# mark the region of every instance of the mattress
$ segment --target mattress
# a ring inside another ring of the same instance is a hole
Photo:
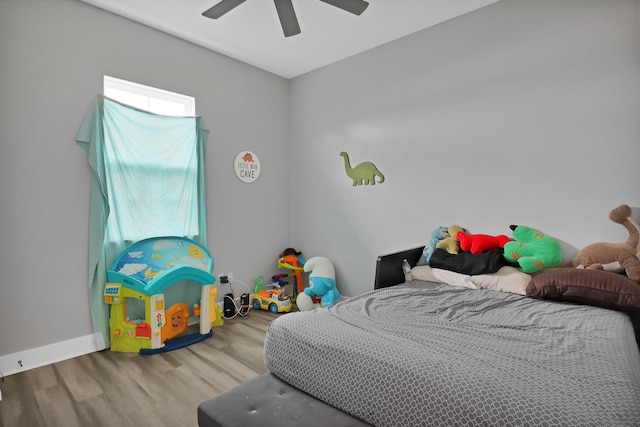
[[[420,281],[413,281],[400,285],[368,292],[341,302],[332,307],[284,315],[271,323],[265,339],[264,358],[269,369],[279,378],[322,401],[369,423],[379,426],[419,425],[501,425],[634,426],[640,425],[640,357],[631,322],[624,313],[590,306],[535,300],[517,295],[482,289],[474,290]]]

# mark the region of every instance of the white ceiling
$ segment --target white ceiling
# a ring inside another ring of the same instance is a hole
[[[81,0],[85,2],[265,70],[286,78],[292,78],[423,29],[498,1],[494,0],[369,0],[369,6],[359,17],[318,0],[292,0],[302,32],[295,36],[284,38],[273,0],[248,0],[215,21],[202,16],[202,12],[217,4],[220,0]]]

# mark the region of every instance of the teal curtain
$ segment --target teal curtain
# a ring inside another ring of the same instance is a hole
[[[75,142],[88,151],[88,160],[91,170],[91,183],[89,233],[89,257],[88,280],[91,318],[94,332],[102,334],[106,347],[109,347],[109,307],[104,302],[103,294],[107,271],[116,257],[130,244],[149,237],[180,236],[189,238],[207,247],[204,163],[205,146],[208,132],[200,117],[172,117],[156,115],[121,104],[100,95],[90,105]]]

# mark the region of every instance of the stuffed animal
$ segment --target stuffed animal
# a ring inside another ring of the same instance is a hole
[[[424,248],[421,256],[416,264],[417,266],[421,266],[428,265],[429,260],[436,248],[437,243],[447,237],[448,233],[448,227],[442,226],[438,226],[431,234],[431,239]]]
[[[457,233],[464,230],[463,228],[457,225],[450,225],[447,230],[446,237],[438,242],[436,245],[436,248],[445,250],[451,254],[457,254],[459,251],[459,244],[457,240]]]
[[[311,297],[321,297],[321,306],[325,307],[334,305],[336,301],[341,297],[336,287],[335,276],[335,270],[330,260],[324,257],[311,257],[304,265],[304,271],[309,273],[309,287],[304,289],[304,293]]]
[[[596,243],[589,245],[584,248],[572,259],[571,263],[572,267],[602,270],[616,272],[624,272],[630,278],[640,282],[640,227],[631,217],[631,208],[627,205],[621,205],[610,212],[609,217],[613,222],[623,225],[628,230],[629,234],[628,240],[624,243]]]
[[[469,252],[473,254],[477,254],[490,251],[495,251],[500,248],[504,247],[505,244],[510,241],[509,237],[505,235],[492,236],[483,234],[470,234],[459,231],[457,234],[457,238],[459,242],[460,248],[463,252]]]
[[[561,248],[557,240],[536,230],[523,225],[511,225],[510,227],[513,231],[512,236],[515,241],[507,242],[504,246],[504,257],[507,261],[518,264],[521,270],[526,273],[532,273],[547,268],[558,266],[562,260],[562,253]]]

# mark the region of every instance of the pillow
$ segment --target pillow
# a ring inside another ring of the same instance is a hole
[[[456,287],[462,287],[466,288],[477,289],[477,286],[471,282],[470,277],[472,277],[468,275],[447,270],[434,268],[433,270],[433,274],[438,281]]]
[[[623,311],[640,310],[640,283],[621,274],[605,271],[574,268],[554,268],[548,270],[544,270],[533,276],[526,290],[526,295],[535,298],[574,302]]]
[[[528,285],[532,278],[529,274],[525,273],[514,267],[504,266],[495,273],[491,274],[475,275],[470,276],[470,281],[480,288],[485,288],[491,290],[512,293],[522,295],[526,295],[526,290]]]
[[[448,285],[458,287],[463,287],[475,289],[478,287],[470,281],[470,277],[471,276],[443,269],[433,268],[429,266],[416,266],[411,269],[407,276],[407,280],[418,280],[425,281],[448,284]]]
[[[433,270],[430,266],[426,265],[421,266],[415,265],[417,266],[413,267],[407,275],[406,280],[417,280],[435,282],[440,282],[433,274]]]
[[[468,275],[451,271],[445,269],[433,268],[429,266],[417,266],[412,268],[407,279],[427,281],[447,284],[451,286],[473,288],[485,288],[490,290],[506,292],[525,295],[527,286],[531,279],[530,275],[522,272],[516,268],[507,266],[503,267],[495,273],[478,275]]]

